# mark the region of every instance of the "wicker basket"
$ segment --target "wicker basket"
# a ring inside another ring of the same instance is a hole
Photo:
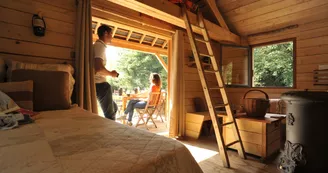
[[[263,91],[259,90],[249,90],[249,91],[245,93],[243,100],[244,104],[244,109],[247,115],[247,116],[254,117],[264,117],[267,111],[270,106],[268,94]],[[247,94],[255,91],[262,92],[265,96],[267,98],[246,98]]]

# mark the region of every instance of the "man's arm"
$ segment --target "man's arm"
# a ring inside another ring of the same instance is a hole
[[[95,58],[95,71],[96,73],[100,73],[100,74],[113,77],[117,77],[118,75],[118,74],[115,70],[111,71],[108,71],[103,64],[103,60],[100,58]]]

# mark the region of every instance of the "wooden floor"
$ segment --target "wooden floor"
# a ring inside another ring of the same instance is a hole
[[[228,150],[228,156],[229,154],[231,169],[224,168],[219,154],[217,145],[214,134],[213,136],[205,137],[202,136],[200,139],[196,140],[187,139],[185,140],[180,140],[180,142],[184,143],[199,164],[202,169],[205,173],[264,173],[280,173],[276,166],[276,163],[278,159],[278,155],[274,156],[263,163],[261,161],[259,157],[252,156],[248,155],[247,160],[241,159],[236,151],[232,150]]]
[[[204,173],[277,173],[281,172],[277,168],[277,164],[279,156],[277,154],[263,163],[259,157],[248,155],[247,160],[241,159],[236,151],[232,150],[228,150],[228,156],[229,154],[231,168],[225,168],[222,163],[218,150],[216,140],[214,135],[209,136],[201,136],[199,140],[187,139],[182,139],[178,141],[182,142],[186,146],[199,164],[202,169]],[[168,129],[167,122],[161,122],[159,118],[155,122],[159,128],[155,128],[153,124],[149,123],[148,127],[151,132],[164,136],[168,136]],[[135,115],[133,118],[133,125],[135,125],[137,118]],[[138,126],[138,128],[146,130],[145,126]],[[116,121],[119,123],[121,121]]]
[[[219,154],[217,145],[216,140],[214,135],[206,137],[204,136],[197,140],[190,139],[178,140],[181,142],[187,147],[204,172],[205,173],[279,173],[279,170],[277,168],[278,154],[269,159],[263,163],[261,161],[259,157],[248,155],[247,160],[241,159],[236,151],[232,150],[228,150],[228,154],[230,159],[231,169],[224,168]],[[155,121],[158,127],[157,129],[150,123],[149,127],[149,131],[161,135],[168,136],[168,130],[166,122],[162,123],[159,119]],[[143,126],[137,128],[145,129]]]

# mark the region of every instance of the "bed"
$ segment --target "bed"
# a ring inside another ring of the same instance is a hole
[[[44,111],[39,114],[39,118],[32,124],[25,125],[15,129],[0,132],[0,173],[107,173],[124,173],[128,172],[143,173],[198,173],[203,172],[186,147],[177,141],[142,130],[132,127],[125,126],[98,116],[75,106],[67,110]]]

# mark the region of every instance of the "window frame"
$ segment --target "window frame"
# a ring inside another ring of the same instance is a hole
[[[257,88],[261,89],[265,88],[272,89],[293,89],[297,88],[296,83],[296,43],[297,45],[295,36],[294,38],[290,38],[286,39],[272,41],[258,44],[250,45],[250,57],[249,55],[250,63],[251,63],[249,67],[250,69],[249,77],[250,81],[250,87],[253,88]],[[293,42],[293,80],[293,86],[291,87],[283,87],[279,86],[279,87],[272,86],[254,87],[253,84],[254,71],[253,64],[254,66],[253,55],[253,49],[257,47],[259,47],[276,44],[282,43],[284,42]]]
[[[253,75],[251,75],[252,71],[252,58],[250,58],[252,55],[252,47],[250,46],[242,46],[227,44],[220,44],[220,60],[219,65],[220,63],[219,70],[221,74],[223,74],[222,67],[223,68],[222,64],[223,60],[223,47],[231,47],[241,49],[247,49],[248,51],[248,78],[247,82],[248,82],[246,85],[238,84],[225,85],[225,87],[230,88],[251,88],[252,86],[252,78],[249,78]]]

